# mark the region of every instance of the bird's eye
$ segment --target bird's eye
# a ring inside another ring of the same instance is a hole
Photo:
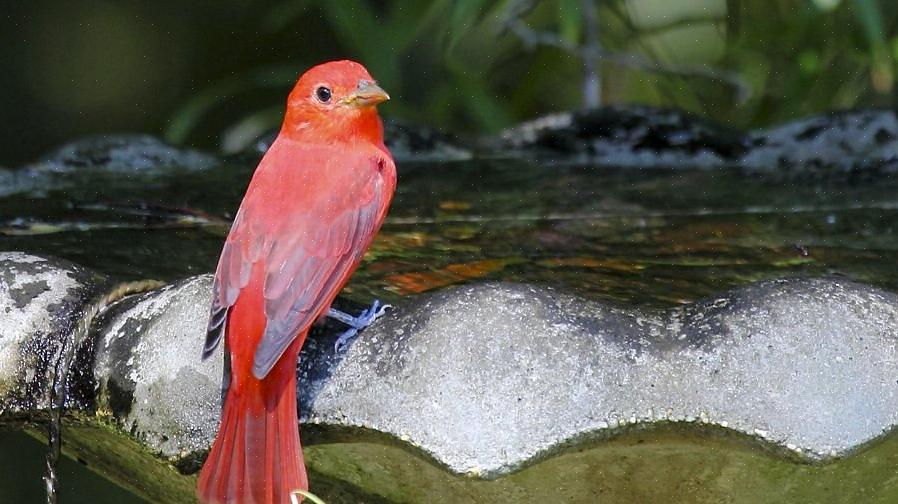
[[[320,102],[324,103],[328,103],[331,99],[332,95],[332,91],[327,87],[321,86],[316,89],[315,93],[316,97]]]

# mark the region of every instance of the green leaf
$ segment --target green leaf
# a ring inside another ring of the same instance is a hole
[[[262,88],[284,88],[289,89],[295,82],[298,76],[298,66],[288,65],[274,65],[251,70],[238,76],[220,81],[196,94],[184,105],[176,111],[164,132],[164,137],[168,142],[178,144],[184,142],[188,136],[202,121],[211,110],[233,97],[245,92]]]
[[[876,0],[853,0],[854,11],[863,28],[870,47],[871,57],[871,80],[874,88],[881,93],[888,93],[894,86],[894,72],[891,55],[886,40],[882,13]]]
[[[451,0],[434,0],[428,4],[424,2],[395,2],[396,8],[392,9],[389,21],[390,37],[393,44],[391,50],[396,53],[402,53],[418,42],[422,36],[428,38],[432,37],[434,28],[440,29],[437,25],[446,18],[450,6],[454,5]],[[423,5],[427,8],[417,8]]]
[[[452,74],[462,96],[461,104],[473,118],[479,122],[487,131],[495,131],[509,124],[511,120],[509,113],[501,102],[492,94],[488,79],[479,72],[468,71],[459,64],[450,64]]]
[[[457,43],[459,39],[476,25],[481,17],[486,0],[459,0],[454,3],[450,17],[449,24],[450,36],[447,50],[451,50]]]
[[[331,2],[321,8],[322,12],[344,42],[367,59],[371,59],[376,53],[381,52],[378,47],[380,40],[380,28],[377,18],[366,1],[358,0],[343,0],[338,2]]]
[[[221,137],[221,151],[226,154],[232,154],[245,149],[262,135],[278,126],[284,116],[284,107],[282,103],[278,105],[253,112],[233,123],[224,130]]]
[[[314,504],[326,504],[323,500],[315,495],[307,491],[303,490],[296,490],[290,493],[292,493],[291,497],[291,502],[298,504],[300,500],[296,496],[296,494],[300,495],[308,500]]]
[[[814,74],[818,72],[820,67],[819,56],[816,50],[810,49],[800,52],[798,60],[800,69],[807,74]]]
[[[579,42],[581,35],[581,31],[583,22],[582,17],[582,11],[580,5],[580,0],[560,0],[558,4],[559,14],[560,35],[568,42],[575,45]]]
[[[882,16],[878,3],[874,0],[853,0],[854,10],[855,14],[862,26],[866,37],[871,46],[885,44],[885,33]]]
[[[360,0],[344,0],[337,2],[331,2],[322,7],[322,11],[343,42],[350,47],[380,81],[386,84],[390,88],[398,91],[400,80],[400,74],[398,61],[399,55],[392,46],[392,42],[389,38],[389,30],[384,30],[376,15],[367,2]]]

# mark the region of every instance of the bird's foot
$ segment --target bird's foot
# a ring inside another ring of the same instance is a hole
[[[368,327],[376,320],[385,314],[392,306],[387,304],[381,305],[380,300],[375,300],[369,308],[363,311],[357,316],[353,316],[347,313],[331,308],[328,311],[327,316],[335,319],[349,326],[350,327],[339,336],[334,345],[334,349],[337,354],[359,331]]]

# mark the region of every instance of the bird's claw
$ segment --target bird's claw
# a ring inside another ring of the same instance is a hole
[[[386,313],[387,309],[392,309],[392,305],[387,304],[381,305],[379,300],[375,300],[370,307],[361,313],[358,318],[363,320],[364,328],[371,324]]]
[[[358,329],[354,328],[350,328],[340,334],[334,344],[334,353],[340,353],[344,347],[348,344],[349,341],[357,335]]]
[[[393,307],[388,304],[381,305],[380,300],[375,300],[369,308],[363,311],[356,317],[332,308],[328,312],[328,316],[336,319],[350,327],[338,337],[334,344],[334,350],[338,354],[346,344],[361,330],[366,328],[379,318],[385,314],[387,310]]]

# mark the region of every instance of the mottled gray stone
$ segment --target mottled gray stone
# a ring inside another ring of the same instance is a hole
[[[774,169],[793,166],[814,167],[834,166],[844,170],[871,168],[893,169],[898,167],[898,118],[893,110],[867,110],[826,114],[799,120],[777,127],[750,133],[748,143],[752,146],[739,161],[743,166],[762,169]]]
[[[745,139],[739,134],[681,111],[631,105],[620,105],[553,114],[527,122],[504,131],[491,143],[492,149],[500,154],[537,155],[544,158],[622,167],[714,167],[733,162],[746,150]]]
[[[16,252],[0,252],[0,416],[32,413],[49,408],[49,393],[64,346],[72,344],[73,329],[81,313],[81,308],[97,291],[96,282],[91,273],[68,262]]]
[[[357,426],[387,432],[420,448],[456,472],[491,476],[502,474],[573,439],[607,435],[623,425],[673,421],[712,423],[755,436],[810,460],[843,456],[898,424],[898,296],[844,280],[769,280],[704,302],[661,312],[618,308],[531,286],[508,284],[474,285],[445,291],[418,300],[370,328],[345,354],[335,358],[316,353],[301,368],[319,377],[301,389],[306,422]],[[314,359],[330,359],[323,375]]]
[[[83,138],[64,145],[49,154],[41,162],[31,165],[33,169],[47,170],[54,172],[65,172],[88,168],[92,168],[116,172],[131,172],[174,168],[189,169],[201,169],[211,167],[219,162],[214,156],[187,149],[177,148],[167,144],[156,138],[148,135],[119,134]]]
[[[195,150],[177,148],[166,144],[157,138],[147,135],[119,134],[83,138],[59,147],[36,162],[14,169],[0,169],[0,197],[25,193],[44,195],[47,191],[67,188],[77,184],[72,174],[87,169],[93,173],[144,174],[154,174],[168,170],[200,170],[221,164],[221,159]]]
[[[200,357],[205,333],[211,289],[211,276],[203,275],[145,294],[131,297],[113,306],[96,327],[99,334],[96,344],[93,370],[97,388],[97,410],[111,413],[125,429],[152,450],[176,463],[191,458],[211,445],[218,426],[222,364],[221,356],[202,361]]]
[[[545,159],[622,167],[714,167],[737,166],[749,169],[818,168],[833,168],[841,170],[876,169],[895,169],[898,165],[898,120],[894,110],[866,110],[833,112],[798,120],[767,129],[745,132],[735,131],[680,111],[630,105],[621,105],[554,114],[527,122],[503,132],[489,144],[494,151],[522,156],[538,156]]]
[[[9,195],[34,191],[48,184],[49,177],[44,173],[35,173],[31,170],[23,169],[16,170],[0,168],[0,197],[4,197]]]
[[[395,437],[423,450],[454,472],[493,477],[523,466],[575,440],[609,437],[626,425],[675,422],[715,424],[751,436],[809,461],[844,456],[898,424],[898,298],[895,294],[837,279],[793,279],[758,283],[703,302],[659,312],[617,307],[542,288],[515,284],[482,284],[444,290],[412,301],[370,327],[341,354],[333,354],[334,329],[310,338],[301,356],[299,385],[302,422],[335,427],[361,427]],[[199,361],[211,278],[203,276],[122,303],[99,325],[95,374],[99,384],[100,409],[107,409],[151,449],[176,461],[192,459],[211,442],[217,425],[221,357]]]

